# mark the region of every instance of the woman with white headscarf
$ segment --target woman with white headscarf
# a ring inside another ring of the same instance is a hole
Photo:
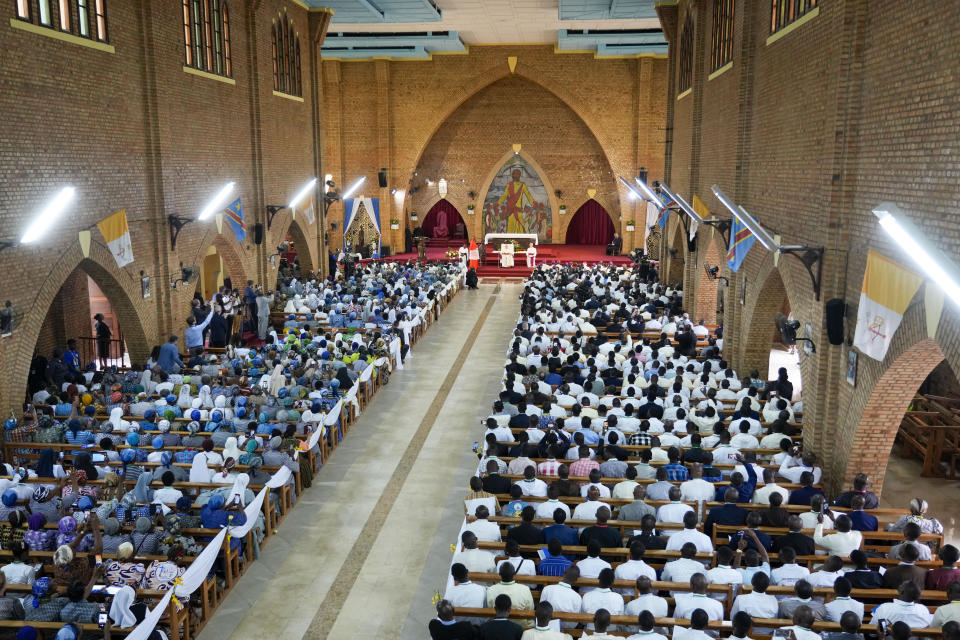
[[[243,452],[239,449],[237,438],[231,435],[225,442],[222,454],[224,459],[231,458],[235,460],[239,460],[240,456]]]
[[[183,384],[180,389],[177,401],[177,406],[183,409],[187,409],[192,407],[192,401],[190,385],[188,384]]]
[[[119,628],[124,629],[133,627],[139,622],[138,617],[132,610],[136,593],[132,587],[125,585],[115,594],[110,608],[109,615],[113,626]]]
[[[232,408],[227,405],[226,396],[222,394],[218,394],[214,400],[214,408],[220,410],[225,420],[232,420],[234,416]]]
[[[212,408],[214,404],[210,386],[208,385],[202,385],[199,391],[199,396],[201,401],[201,405],[205,408]]]
[[[199,452],[194,457],[190,471],[189,480],[192,483],[209,483],[214,472],[207,466],[208,456],[207,452]]]

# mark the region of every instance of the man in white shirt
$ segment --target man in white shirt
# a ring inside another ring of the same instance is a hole
[[[599,587],[583,595],[582,604],[582,613],[593,614],[601,609],[605,609],[612,615],[622,615],[624,610],[623,596],[611,589],[614,581],[614,571],[610,568],[604,568],[598,576]],[[593,625],[588,624],[586,628],[593,629]]]
[[[651,611],[640,609],[638,615],[638,625],[639,629],[637,633],[628,637],[627,640],[667,640],[667,638],[655,631],[655,620],[654,615]],[[629,611],[630,602],[628,604],[624,614],[629,615],[633,615]],[[664,609],[664,615],[659,617],[665,617],[666,614]]]
[[[872,617],[873,621],[886,620],[889,626],[896,622],[901,621],[913,628],[925,628],[929,626],[933,618],[926,605],[918,602],[920,591],[916,584],[911,579],[900,584],[898,591],[898,597],[889,602],[881,604],[873,610]]]
[[[599,557],[601,552],[601,544],[596,540],[590,540],[587,546],[587,557],[577,562],[576,565],[580,572],[580,576],[584,578],[598,578],[601,572],[605,569],[611,569],[611,565],[607,562]],[[581,590],[584,596],[588,590],[593,590],[589,587],[583,587]]]
[[[475,534],[477,540],[488,542],[497,542],[501,541],[500,524],[488,521],[489,513],[488,507],[484,505],[477,506],[475,513],[477,519],[465,525],[465,529]]]
[[[644,545],[640,542],[634,542],[630,548],[630,559],[618,565],[614,573],[616,580],[635,580],[641,576],[645,576],[654,582],[656,579],[656,571],[642,559],[645,549]],[[631,595],[634,589],[617,589],[618,592],[625,595]]]
[[[684,529],[673,533],[668,539],[667,543],[666,550],[671,551],[676,551],[681,550],[685,543],[693,543],[696,547],[698,552],[703,553],[712,553],[714,549],[711,538],[697,529],[698,519],[695,511],[691,509],[683,515]]]
[[[823,564],[819,570],[811,573],[806,579],[813,587],[824,587],[833,588],[837,579],[843,576],[843,561],[839,556],[831,555]]]
[[[661,574],[661,580],[666,581],[684,583],[689,582],[692,576],[696,573],[704,571],[704,564],[694,559],[697,553],[697,549],[695,544],[689,542],[684,544],[680,551],[682,556],[676,560],[670,561],[665,564]],[[673,592],[675,596],[677,592]]]
[[[516,483],[520,488],[524,496],[546,497],[548,488],[545,482],[536,477],[536,469],[534,465],[529,465],[523,470],[524,479]]]
[[[658,522],[680,523],[684,522],[684,517],[686,513],[694,511],[692,507],[680,501],[681,495],[681,488],[675,485],[670,487],[668,493],[670,502],[658,508],[657,515]],[[677,531],[668,529],[663,531],[663,535],[670,537]]]
[[[717,549],[716,557],[717,566],[706,571],[705,576],[707,580],[708,584],[736,585],[740,585],[742,580],[740,572],[731,566],[734,554],[732,549],[728,546],[722,546]],[[718,600],[725,600],[725,594],[713,592],[709,596]]]
[[[651,579],[646,576],[639,576],[636,581],[637,597],[630,601],[626,604],[624,614],[632,616],[635,615],[642,615],[642,611],[647,611],[657,618],[667,617],[668,613],[668,604],[666,600],[652,592]]]
[[[757,572],[751,577],[752,592],[737,594],[731,609],[731,617],[740,612],[745,612],[754,617],[767,619],[776,618],[778,614],[779,604],[775,596],[766,593],[770,583],[770,578],[764,572]]]
[[[494,553],[484,550],[477,549],[477,537],[471,530],[465,530],[461,536],[461,541],[463,549],[455,556],[454,562],[463,564],[470,573],[496,573],[496,565]]]
[[[823,536],[824,520],[823,514],[819,514],[818,521],[813,538],[816,544],[826,549],[828,554],[848,558],[851,551],[859,549],[862,544],[862,533],[851,529],[852,523],[848,515],[844,514],[837,517],[835,525],[838,532]]]
[[[821,636],[812,630],[815,619],[813,612],[809,606],[801,605],[794,612],[792,617],[793,625],[780,629],[793,631],[796,640],[821,640]]]
[[[531,629],[524,630],[520,640],[573,640],[570,635],[550,628],[554,609],[550,603],[543,600],[542,596],[536,610],[536,625]]]
[[[840,577],[835,580],[833,587],[836,597],[824,605],[827,613],[826,620],[834,622],[841,622],[841,617],[847,612],[853,612],[861,622],[864,614],[864,604],[850,597],[852,586],[848,578]]]
[[[162,488],[155,491],[153,504],[175,504],[183,496],[182,492],[174,487],[175,478],[173,472],[167,471],[161,475],[161,480],[163,484]]]
[[[783,498],[783,503],[787,503],[789,498],[789,490],[776,484],[776,471],[773,469],[763,469],[763,476],[764,485],[756,489],[752,497],[751,502],[758,504],[764,504],[769,505],[770,501],[769,498],[772,493],[779,493]]]
[[[785,546],[779,552],[779,558],[782,564],[781,566],[771,571],[771,579],[774,585],[783,586],[794,586],[796,582],[807,577],[810,573],[807,567],[796,564],[796,553],[793,547]]]
[[[688,466],[691,478],[680,485],[681,499],[685,501],[713,501],[715,494],[715,489],[714,484],[702,479],[702,465],[698,463],[694,463]]]
[[[759,440],[753,435],[749,434],[750,426],[749,421],[745,420],[738,421],[738,433],[732,436],[730,442],[731,446],[739,450],[746,449],[759,449]]]
[[[558,583],[545,586],[541,592],[540,603],[548,603],[552,606],[554,611],[569,613],[579,613],[582,608],[582,598],[574,588],[580,576],[580,569],[574,565],[567,568],[562,580]],[[564,628],[575,628],[575,623],[563,623]]]
[[[590,470],[589,475],[590,482],[581,486],[581,497],[586,497],[591,488],[596,488],[599,498],[611,498],[611,492],[609,488],[600,482],[602,475],[599,469],[594,469]]]
[[[596,517],[596,512],[599,508],[604,507],[611,509],[609,505],[599,500],[600,493],[596,487],[591,487],[587,494],[587,500],[577,505],[574,510],[572,518],[575,520],[588,520],[593,521]]]
[[[713,636],[707,632],[707,627],[709,623],[709,617],[705,610],[701,609],[695,609],[690,617],[690,628],[685,628],[679,625],[675,625],[673,629],[673,640],[713,640]]]
[[[640,484],[636,481],[637,473],[636,467],[628,465],[625,474],[626,480],[620,482],[615,485],[612,491],[611,498],[632,500],[635,486],[636,488]]]
[[[816,458],[812,452],[807,452],[803,453],[802,458],[798,460],[796,456],[797,447],[794,447],[794,457],[784,459],[777,474],[791,482],[796,483],[800,482],[800,475],[805,471],[810,471],[813,475],[813,484],[819,484],[822,474],[822,468],[815,466]]]
[[[947,585],[946,594],[949,603],[938,607],[934,613],[930,626],[935,628],[939,628],[949,621],[955,621],[960,622],[960,582],[953,581]]]
[[[565,503],[559,500],[560,494],[560,488],[556,485],[550,485],[547,490],[547,494],[548,500],[538,503],[535,512],[535,517],[545,519],[552,520],[555,509],[561,509],[569,519],[571,515],[569,506]]]
[[[481,608],[485,607],[486,590],[483,586],[470,582],[468,570],[462,563],[454,563],[451,568],[451,574],[455,583],[446,590],[444,597],[455,607]],[[475,624],[482,624],[487,619],[475,618],[459,618]]]

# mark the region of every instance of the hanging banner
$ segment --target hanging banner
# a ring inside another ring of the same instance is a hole
[[[131,240],[125,210],[123,209],[116,212],[107,218],[96,224],[103,235],[111,252],[116,260],[118,266],[122,267],[134,261]]]
[[[869,250],[859,303],[857,322],[853,346],[869,357],[882,362],[894,335],[902,320],[902,316],[923,280],[921,276],[907,269],[899,263],[877,252]]]

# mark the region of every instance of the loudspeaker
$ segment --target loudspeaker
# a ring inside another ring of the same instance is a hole
[[[264,237],[264,225],[261,223],[256,223],[253,228],[254,236],[254,244],[258,245],[262,244]]]
[[[389,257],[391,254],[391,249],[389,245],[381,245],[381,251],[380,253],[381,257]]]
[[[383,188],[387,187],[387,168],[381,168],[378,173],[378,181],[379,187]]]
[[[828,340],[831,345],[842,345],[844,341],[844,318],[846,311],[846,305],[843,299],[835,298],[825,302],[826,320],[826,325]]]

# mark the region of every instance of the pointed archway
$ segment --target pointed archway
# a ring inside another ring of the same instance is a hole
[[[573,215],[567,228],[565,239],[565,244],[588,245],[608,245],[617,231],[608,212],[599,202],[591,198],[584,202]]]
[[[466,222],[454,205],[445,199],[439,199],[431,208],[422,222],[421,227],[427,238],[454,239],[463,240],[468,239],[469,235]]]

